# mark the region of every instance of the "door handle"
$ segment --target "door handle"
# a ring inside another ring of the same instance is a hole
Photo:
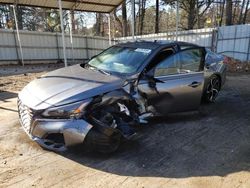
[[[189,86],[193,88],[195,88],[199,86],[200,84],[201,86],[201,82],[194,81],[193,83],[192,81],[192,83],[187,86]]]

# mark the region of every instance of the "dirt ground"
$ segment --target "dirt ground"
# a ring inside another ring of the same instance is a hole
[[[202,105],[198,112],[171,115],[151,120],[149,124],[138,129],[138,139],[123,144],[117,152],[110,155],[102,155],[83,151],[78,148],[62,153],[56,153],[44,150],[28,138],[19,125],[16,104],[17,92],[32,79],[43,74],[43,70],[39,73],[31,73],[25,76],[19,72],[8,72],[13,76],[7,76],[8,71],[0,76],[0,187],[89,187],[176,187],[195,188],[202,187],[222,188],[235,187],[250,188],[250,74],[231,74],[227,76],[227,82],[215,104]]]

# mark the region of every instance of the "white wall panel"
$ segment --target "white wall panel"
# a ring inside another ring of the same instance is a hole
[[[54,60],[63,59],[63,54],[61,37],[61,33],[36,32],[24,31],[20,31],[21,44],[22,44],[24,60],[40,60]],[[73,55],[72,52],[72,48],[69,35],[65,35],[66,43],[66,55],[68,59],[86,59],[101,52],[101,51],[109,46],[108,39],[100,37],[88,37],[80,35],[73,35]],[[16,61],[21,58],[17,56],[17,52],[20,54],[18,43],[16,44],[17,39],[16,32],[9,30],[0,30],[0,65],[2,61]],[[88,39],[88,44],[85,43]]]
[[[224,26],[219,28],[217,34],[218,39],[216,43],[215,42],[216,48],[218,53],[221,53],[244,61],[248,59],[250,61],[250,25],[236,25],[232,26]],[[211,28],[207,28],[203,29],[194,30],[186,31],[178,31],[178,41],[188,42],[211,48],[212,48],[212,34],[215,29]],[[148,35],[136,36],[137,39],[150,40],[175,40],[175,32],[171,32],[167,33],[153,34]],[[114,41],[121,42],[132,41],[132,37],[126,37],[124,38],[118,38]]]
[[[20,34],[21,41],[23,48],[24,60],[54,60],[63,59],[62,48],[61,33],[37,32],[21,31]],[[242,60],[250,60],[249,49],[250,51],[250,25],[239,25],[235,26],[219,27],[218,32],[216,46],[217,52]],[[67,59],[87,59],[99,53],[104,49],[109,48],[109,42],[107,38],[97,37],[88,37],[80,35],[73,35],[73,55],[71,47],[70,37],[67,33],[66,38]],[[20,54],[18,45],[16,32],[11,30],[0,30],[0,61],[7,61],[11,60],[16,61],[18,60],[17,52]],[[193,43],[211,48],[212,42],[212,36],[213,28],[204,29],[185,31],[180,31],[179,33],[178,40]],[[169,33],[152,34],[148,35],[136,36],[137,40],[175,40],[175,32],[167,32]],[[116,41],[121,42],[132,41],[132,37],[128,37],[124,38],[117,38]]]

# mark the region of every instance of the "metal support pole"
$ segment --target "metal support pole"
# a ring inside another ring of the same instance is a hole
[[[132,8],[131,7],[132,15],[132,21],[131,25],[132,35],[132,39],[135,40],[135,0],[131,0],[131,4]]]
[[[61,0],[58,0],[59,9],[60,19],[61,29],[62,39],[63,51],[64,61],[65,67],[67,67],[67,63],[66,52],[65,42],[64,29],[63,23],[62,8],[62,4]]]
[[[109,46],[113,45],[112,44],[111,37],[111,21],[110,14],[108,14],[108,20],[109,34]]]
[[[70,10],[69,13],[69,23],[70,37],[71,48],[72,62],[76,61],[74,59],[74,50],[73,43],[72,28],[72,24],[73,26],[72,20],[72,16]]]
[[[179,0],[177,0],[176,14],[176,41],[178,41],[178,35],[179,21]]]
[[[250,59],[250,38],[249,36],[248,46],[247,59],[245,60],[249,61]]]
[[[88,38],[86,35],[85,37],[86,51],[86,58],[89,59],[90,59],[89,52]]]
[[[19,33],[18,24],[16,13],[16,9],[15,11],[16,5],[14,5],[12,6],[14,15],[16,30],[17,34],[18,44],[19,45],[21,58],[22,66],[24,66],[24,61],[22,47]]]

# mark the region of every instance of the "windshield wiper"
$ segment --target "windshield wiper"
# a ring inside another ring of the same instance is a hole
[[[100,69],[98,69],[98,68],[87,63],[86,65],[85,63],[85,67],[83,68],[85,68],[97,71],[103,74],[110,75],[112,74],[104,70]]]
[[[91,68],[96,68],[90,65],[91,64],[86,63],[85,65],[84,63],[84,68],[88,69]]]
[[[110,73],[101,69],[97,69],[97,68],[95,69],[102,73],[108,75],[112,75]]]

